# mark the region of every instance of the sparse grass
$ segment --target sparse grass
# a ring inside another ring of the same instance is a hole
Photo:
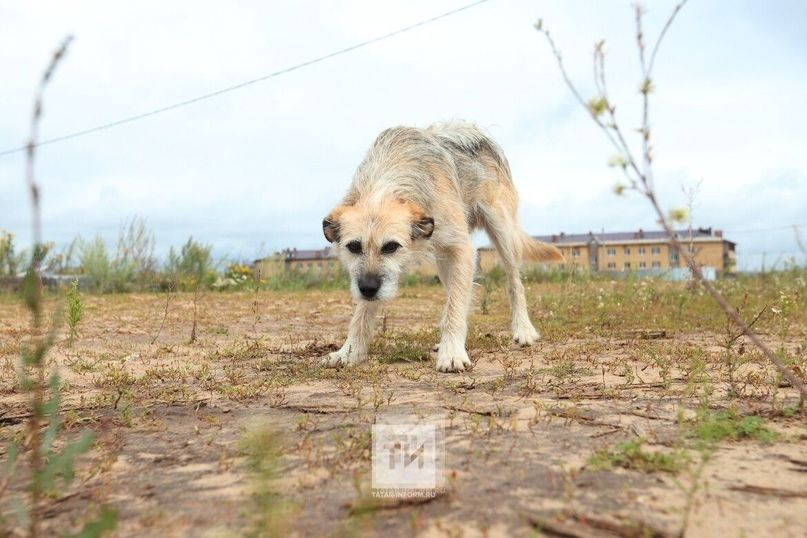
[[[244,473],[227,446],[248,412],[269,413],[290,441],[281,448],[283,468],[307,483],[307,488],[328,488],[366,466],[370,447],[369,426],[379,413],[413,412],[426,419],[436,412],[450,415],[449,434],[469,446],[452,452],[451,465],[469,461],[468,473],[519,455],[528,439],[542,435],[541,447],[529,441],[529,450],[555,444],[559,428],[570,442],[592,455],[588,468],[603,468],[601,480],[612,481],[610,469],[626,469],[645,474],[671,475],[692,502],[703,486],[701,474],[707,458],[700,456],[736,439],[783,443],[789,439],[765,436],[782,422],[794,429],[792,392],[751,349],[741,354],[739,341],[731,351],[742,358],[734,376],[736,390],[729,395],[724,367],[723,322],[718,318],[699,328],[686,322],[670,332],[661,320],[676,321],[679,295],[686,294],[688,307],[702,301],[690,288],[673,282],[590,281],[529,283],[532,317],[546,338],[531,348],[519,349],[510,342],[508,302],[504,288],[492,289],[487,315],[478,303],[472,313],[467,344],[476,367],[460,376],[439,374],[434,371],[432,346],[440,340],[436,322],[445,297],[441,288],[429,285],[406,288],[406,295],[385,311],[368,363],[338,370],[318,367],[318,358],[340,345],[350,311],[350,297],[341,290],[208,292],[206,306],[199,309],[199,341],[189,346],[186,334],[192,322],[193,293],[177,292],[158,343],[149,343],[164,314],[165,296],[154,294],[84,296],[93,323],[81,322],[81,338],[73,347],[59,346],[54,358],[67,375],[61,389],[71,404],[64,421],[72,426],[112,423],[114,432],[125,426],[127,438],[168,438],[165,409],[171,409],[171,431],[182,423],[183,408],[199,414],[197,443],[183,449],[191,459],[197,446],[221,447],[221,468]],[[629,432],[621,417],[634,411],[651,418],[654,427],[675,437],[659,438],[646,427],[632,433],[653,436],[597,449],[607,435]],[[793,302],[788,313],[789,331],[781,346],[792,362],[803,365],[806,356],[799,344],[804,304]],[[762,397],[773,404],[763,423],[740,414],[728,421],[715,407],[757,408]],[[393,503],[372,511],[358,524],[367,530],[397,513],[411,513],[417,507]],[[15,306],[11,304],[2,319],[10,329],[0,335],[0,349],[16,353]],[[770,339],[781,339],[783,316],[764,315],[757,324],[771,326]],[[277,490],[294,498],[297,509],[312,517],[304,489]],[[339,509],[336,521],[349,526],[362,502]],[[732,433],[706,441],[696,432],[716,430],[716,424]],[[464,501],[479,488],[465,480],[455,494]],[[205,409],[240,409],[208,421]],[[687,418],[678,422],[668,402],[679,402]],[[779,298],[769,277],[760,295]],[[57,296],[46,298],[47,314],[60,308]],[[232,529],[255,528],[250,517],[243,517]],[[311,530],[302,519],[292,517],[289,526]],[[564,401],[562,420],[552,411]],[[581,501],[572,490],[563,499]],[[156,473],[160,467],[146,466],[143,473]],[[612,423],[613,430],[588,430]],[[709,317],[708,303],[697,316]],[[440,512],[448,503],[436,500]]]
[[[698,440],[708,443],[716,443],[728,440],[734,441],[743,440],[753,440],[765,443],[771,443],[779,438],[779,434],[767,427],[764,418],[755,415],[741,416],[733,409],[714,412],[710,410],[701,411],[689,428],[689,434]]]
[[[439,341],[439,336],[436,330],[424,330],[410,333],[394,332],[387,332],[383,336],[376,338],[370,348],[370,354],[383,363],[408,362],[421,362],[429,360],[431,348]]]
[[[658,472],[663,472],[675,474],[681,471],[690,463],[690,459],[686,451],[679,449],[668,451],[650,451],[643,448],[646,442],[644,439],[638,438],[621,442],[612,447],[604,447],[595,452],[588,460],[588,466],[593,470],[602,470],[620,467],[647,473]]]

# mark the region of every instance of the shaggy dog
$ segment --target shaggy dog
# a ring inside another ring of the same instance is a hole
[[[442,334],[438,349],[436,368],[443,372],[464,371],[471,363],[465,348],[468,315],[471,305],[476,253],[471,241],[471,231],[484,228],[497,250],[508,277],[508,291],[512,312],[512,333],[514,341],[520,345],[531,345],[540,337],[529,318],[519,267],[521,260],[563,260],[556,247],[535,240],[522,230],[517,219],[518,198],[507,161],[500,146],[474,124],[453,122],[425,128],[396,127],[385,130],[377,138],[357,170],[347,196],[322,222],[325,236],[334,246],[350,277],[351,292],[357,302],[344,346],[323,359],[323,365],[334,366],[357,364],[367,359],[378,303],[395,297],[400,278],[409,262],[423,253],[433,255],[440,279],[447,291],[447,299],[440,325]]]

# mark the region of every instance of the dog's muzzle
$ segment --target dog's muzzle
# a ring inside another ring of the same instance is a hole
[[[376,274],[367,274],[358,279],[358,287],[363,297],[369,300],[374,300],[381,286],[382,281],[380,276]]]

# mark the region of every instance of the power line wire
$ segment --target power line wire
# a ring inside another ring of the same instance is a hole
[[[407,32],[472,8],[485,3],[490,0],[477,0],[477,1],[382,35],[312,59],[259,77],[189,99],[115,121],[53,138],[41,141],[35,146],[39,147],[83,136],[133,122],[212,98],[307,67]],[[22,146],[0,151],[0,157],[24,151],[28,146]]]

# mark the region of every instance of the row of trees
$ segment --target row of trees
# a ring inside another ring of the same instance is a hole
[[[111,251],[99,235],[89,241],[79,237],[61,250],[57,250],[54,243],[45,243],[42,247],[42,271],[45,276],[79,276],[83,285],[98,293],[177,288],[181,290],[211,287],[219,277],[217,266],[212,254],[212,246],[198,242],[191,237],[179,249],[171,248],[165,261],[161,263],[155,255],[155,235],[148,227],[144,219],[135,217],[120,228],[115,251]],[[0,277],[13,279],[19,277],[28,266],[30,254],[27,249],[17,250],[12,233],[0,229]],[[239,264],[230,264],[225,272],[225,278],[232,272],[245,275],[244,267]]]

